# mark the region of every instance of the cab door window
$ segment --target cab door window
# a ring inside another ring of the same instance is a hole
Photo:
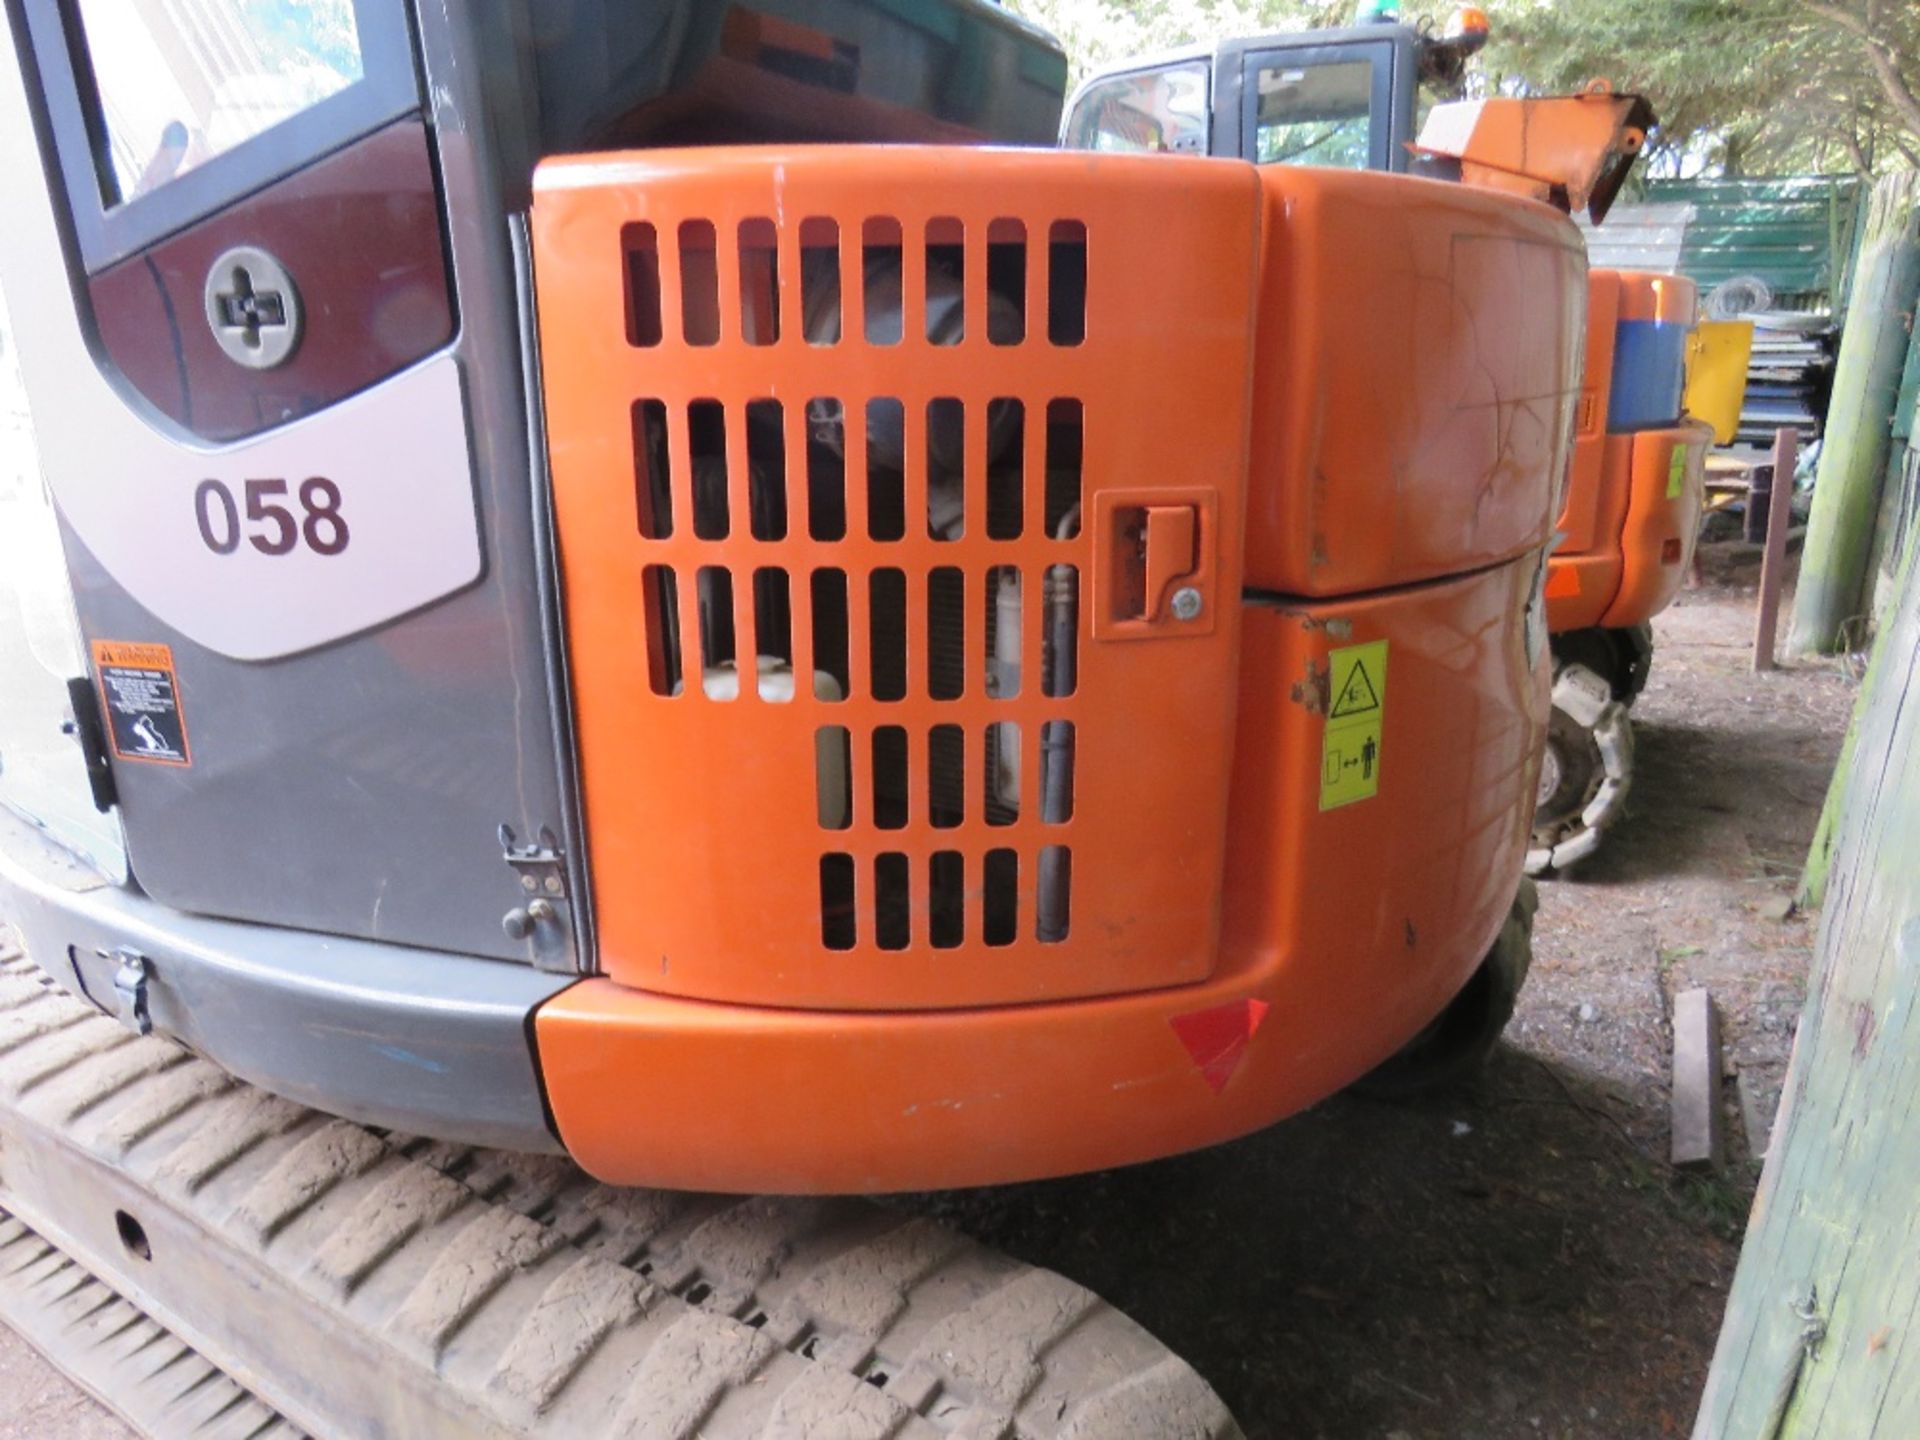
[[[1319,47],[1261,53],[1249,56],[1244,86],[1246,157],[1262,164],[1292,164],[1354,169],[1389,169],[1387,112],[1391,59],[1384,46],[1369,44]]]
[[[93,275],[417,109],[420,101],[406,0],[21,0],[84,270]]]
[[[107,205],[121,204],[137,198],[342,91],[366,75],[352,0],[230,0],[182,9],[118,0],[78,0],[77,7],[99,101],[102,159],[100,180]]]
[[[1119,76],[1091,85],[1079,98],[1067,123],[1066,147],[1111,152],[1207,154],[1208,145],[1208,66],[1197,62]]]

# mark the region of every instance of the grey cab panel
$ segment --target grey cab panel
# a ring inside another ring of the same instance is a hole
[[[425,14],[417,31],[401,0],[360,0],[352,7],[363,47],[400,42],[400,56],[362,55],[368,74],[404,74],[410,95],[417,57],[431,102],[410,98],[433,140],[440,197],[428,214],[457,325],[441,350],[236,446],[208,445],[156,410],[114,372],[85,292],[86,254],[72,217],[90,203],[116,214],[105,180],[75,193],[69,161],[74,145],[38,77],[73,58],[74,43],[21,54],[37,114],[0,116],[10,163],[42,169],[48,190],[0,250],[9,281],[54,298],[17,317],[42,464],[60,508],[79,621],[88,643],[165,648],[187,763],[116,747],[112,762],[134,879],[152,898],[179,910],[511,960],[532,959],[532,945],[504,934],[500,918],[520,900],[520,876],[502,859],[501,825],[524,835],[564,830],[561,759],[548,702],[548,634],[538,567],[512,256],[494,170],[465,117],[486,114],[481,75],[457,49],[468,37]],[[157,204],[195,178],[267,159],[291,173],[350,148],[354,129],[388,118],[385,105],[340,117],[343,129],[290,139],[311,111],[237,141],[131,202]],[[245,91],[247,51],[196,52],[177,34],[168,62]],[[301,346],[320,344],[317,312],[352,306],[296,272],[309,324]],[[306,201],[336,213],[360,179],[349,170]],[[218,103],[184,114],[191,135],[218,130]],[[376,303],[359,310],[367,326],[395,323]],[[215,197],[216,217],[259,191]],[[41,19],[40,0],[25,0],[13,20]],[[64,175],[69,215],[50,212]]]
[[[219,52],[169,27],[179,7],[127,0],[136,23],[90,26],[121,0],[0,0],[0,167],[23,193],[19,222],[0,229],[0,268],[34,298],[20,321],[41,464],[56,502],[91,693],[103,711],[133,882],[174,910],[569,970],[592,963],[582,933],[528,935],[516,925],[532,850],[559,849],[541,872],[586,924],[564,678],[526,322],[527,260],[512,238],[540,154],[616,145],[775,139],[1049,140],[1056,125],[1066,63],[1053,41],[981,0],[773,0],[752,9],[686,0],[598,5],[359,0],[319,8],[283,0],[247,8],[281,22]],[[351,229],[404,189],[412,209],[395,263],[360,264]],[[141,42],[180,112],[142,110],[118,79]],[[349,14],[351,25],[286,46],[300,23]],[[265,85],[278,108],[264,118],[244,101]],[[411,277],[403,291],[368,288],[392,272]],[[297,247],[323,228],[329,239],[317,258]]]

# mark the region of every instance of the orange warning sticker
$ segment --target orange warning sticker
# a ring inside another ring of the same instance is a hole
[[[91,646],[113,753],[119,759],[182,766],[192,764],[171,650],[166,644],[96,641]]]

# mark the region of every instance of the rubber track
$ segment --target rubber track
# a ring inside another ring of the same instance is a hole
[[[270,1406],[18,1218],[0,1208],[0,1321],[27,1336],[56,1366],[144,1434],[166,1440],[305,1440],[305,1435]]]
[[[563,1159],[517,1156],[372,1131],[249,1088],[165,1040],[138,1037],[56,987],[18,953],[0,956],[0,1202],[104,1297],[117,1291],[194,1349],[267,1419],[322,1435],[631,1436],[675,1440],[1237,1440],[1242,1433],[1204,1380],[1128,1318],[1062,1276],[1020,1264],[937,1224],[858,1201],[693,1195],[602,1187]],[[118,1215],[133,1217],[152,1251],[145,1260],[124,1245]]]

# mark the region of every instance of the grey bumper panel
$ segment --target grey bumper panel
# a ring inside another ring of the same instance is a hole
[[[366,1124],[487,1146],[557,1153],[561,1148],[549,1125],[530,1043],[530,1012],[574,979],[498,961],[187,915],[101,881],[30,827],[0,810],[0,920],[17,928],[30,954],[67,988],[131,1024],[134,1010],[125,988],[128,952],[143,961],[146,1010],[154,1030],[172,1036],[230,1072],[276,1094]]]

